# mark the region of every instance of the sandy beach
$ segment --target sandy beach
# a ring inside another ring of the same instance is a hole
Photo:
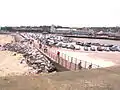
[[[2,45],[6,43],[8,43],[15,40],[14,39],[12,36],[8,35],[0,35],[0,44]]]
[[[20,54],[15,55],[17,56],[13,56],[14,52],[4,51],[0,51],[0,59],[1,57],[0,62],[0,76],[9,76],[7,75],[11,76],[16,75],[20,75],[24,74],[28,72],[28,68],[26,64],[20,64],[20,60],[22,57],[22,55]]]
[[[28,66],[25,64],[20,64],[20,59],[21,61],[22,55],[20,54],[18,54],[15,56],[12,55],[16,52],[4,51],[0,51],[0,76],[9,76],[7,75],[11,76],[16,75],[20,75],[24,74],[28,72]],[[4,35],[0,35],[0,43],[1,45],[12,41],[13,40],[14,40],[12,36]]]

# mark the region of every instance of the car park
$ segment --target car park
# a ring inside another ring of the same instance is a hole
[[[27,40],[28,39],[38,39],[40,42],[45,43],[43,42],[48,40],[49,42],[50,43],[46,45],[50,45],[49,44],[57,47],[61,47],[65,48],[70,49],[80,50],[82,48],[86,51],[88,51],[90,49],[92,51],[97,51],[95,50],[100,51],[120,51],[120,47],[116,45],[109,44],[105,44],[97,43],[98,42],[94,43],[88,42],[83,42],[81,41],[75,42],[70,38],[65,37],[58,35],[60,36],[54,35],[46,35],[46,37],[43,36],[45,35],[42,35],[38,33],[39,34],[35,33],[29,33],[25,34],[25,35],[23,34],[25,36],[26,35]],[[25,40],[24,41],[25,43]],[[96,48],[93,48],[94,47]]]

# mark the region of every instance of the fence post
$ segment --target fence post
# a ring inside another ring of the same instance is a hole
[[[62,61],[62,67],[63,65],[63,52],[61,57]]]
[[[100,68],[99,64],[98,67],[99,68]]]
[[[67,69],[67,64],[66,55],[65,53],[65,66]]]
[[[69,57],[68,55],[68,60],[67,60],[69,63]]]
[[[73,61],[73,57],[71,57],[71,59],[69,68],[71,71],[71,65]]]
[[[59,63],[61,66],[61,57],[59,55]]]
[[[56,57],[58,57],[58,62],[60,65],[60,55]]]
[[[76,71],[77,67],[77,58],[75,58],[75,68],[74,68]]]
[[[56,59],[57,64],[58,62],[58,56],[56,51],[55,54],[56,58],[55,56]]]
[[[85,60],[85,68],[86,70],[86,66],[87,62]]]

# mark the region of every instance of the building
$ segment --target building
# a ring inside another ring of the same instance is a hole
[[[56,30],[55,25],[51,25],[50,31],[51,33],[55,33]]]
[[[50,29],[51,34],[52,33],[61,34],[70,34],[72,32],[78,30],[76,29],[65,27],[55,27],[55,25],[52,25]]]

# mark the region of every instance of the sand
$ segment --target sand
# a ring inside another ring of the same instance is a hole
[[[27,64],[20,64],[20,59],[21,61],[22,55],[20,54],[15,55],[17,56],[13,56],[14,52],[4,51],[0,51],[0,59],[1,57],[0,62],[0,76],[6,76],[11,75],[9,76],[18,75],[22,75],[28,72],[28,68]]]
[[[11,76],[16,75],[21,75],[27,73],[28,73],[28,68],[27,64],[20,64],[21,58],[23,58],[21,54],[18,54],[15,56],[12,55],[16,52],[4,51],[0,51],[0,76],[9,76],[7,75]],[[1,45],[7,43],[12,42],[10,41],[14,41],[14,38],[12,36],[6,35],[0,35],[0,43]]]
[[[0,44],[2,45],[6,43],[8,43],[15,40],[14,39],[12,36],[8,35],[0,35]]]

